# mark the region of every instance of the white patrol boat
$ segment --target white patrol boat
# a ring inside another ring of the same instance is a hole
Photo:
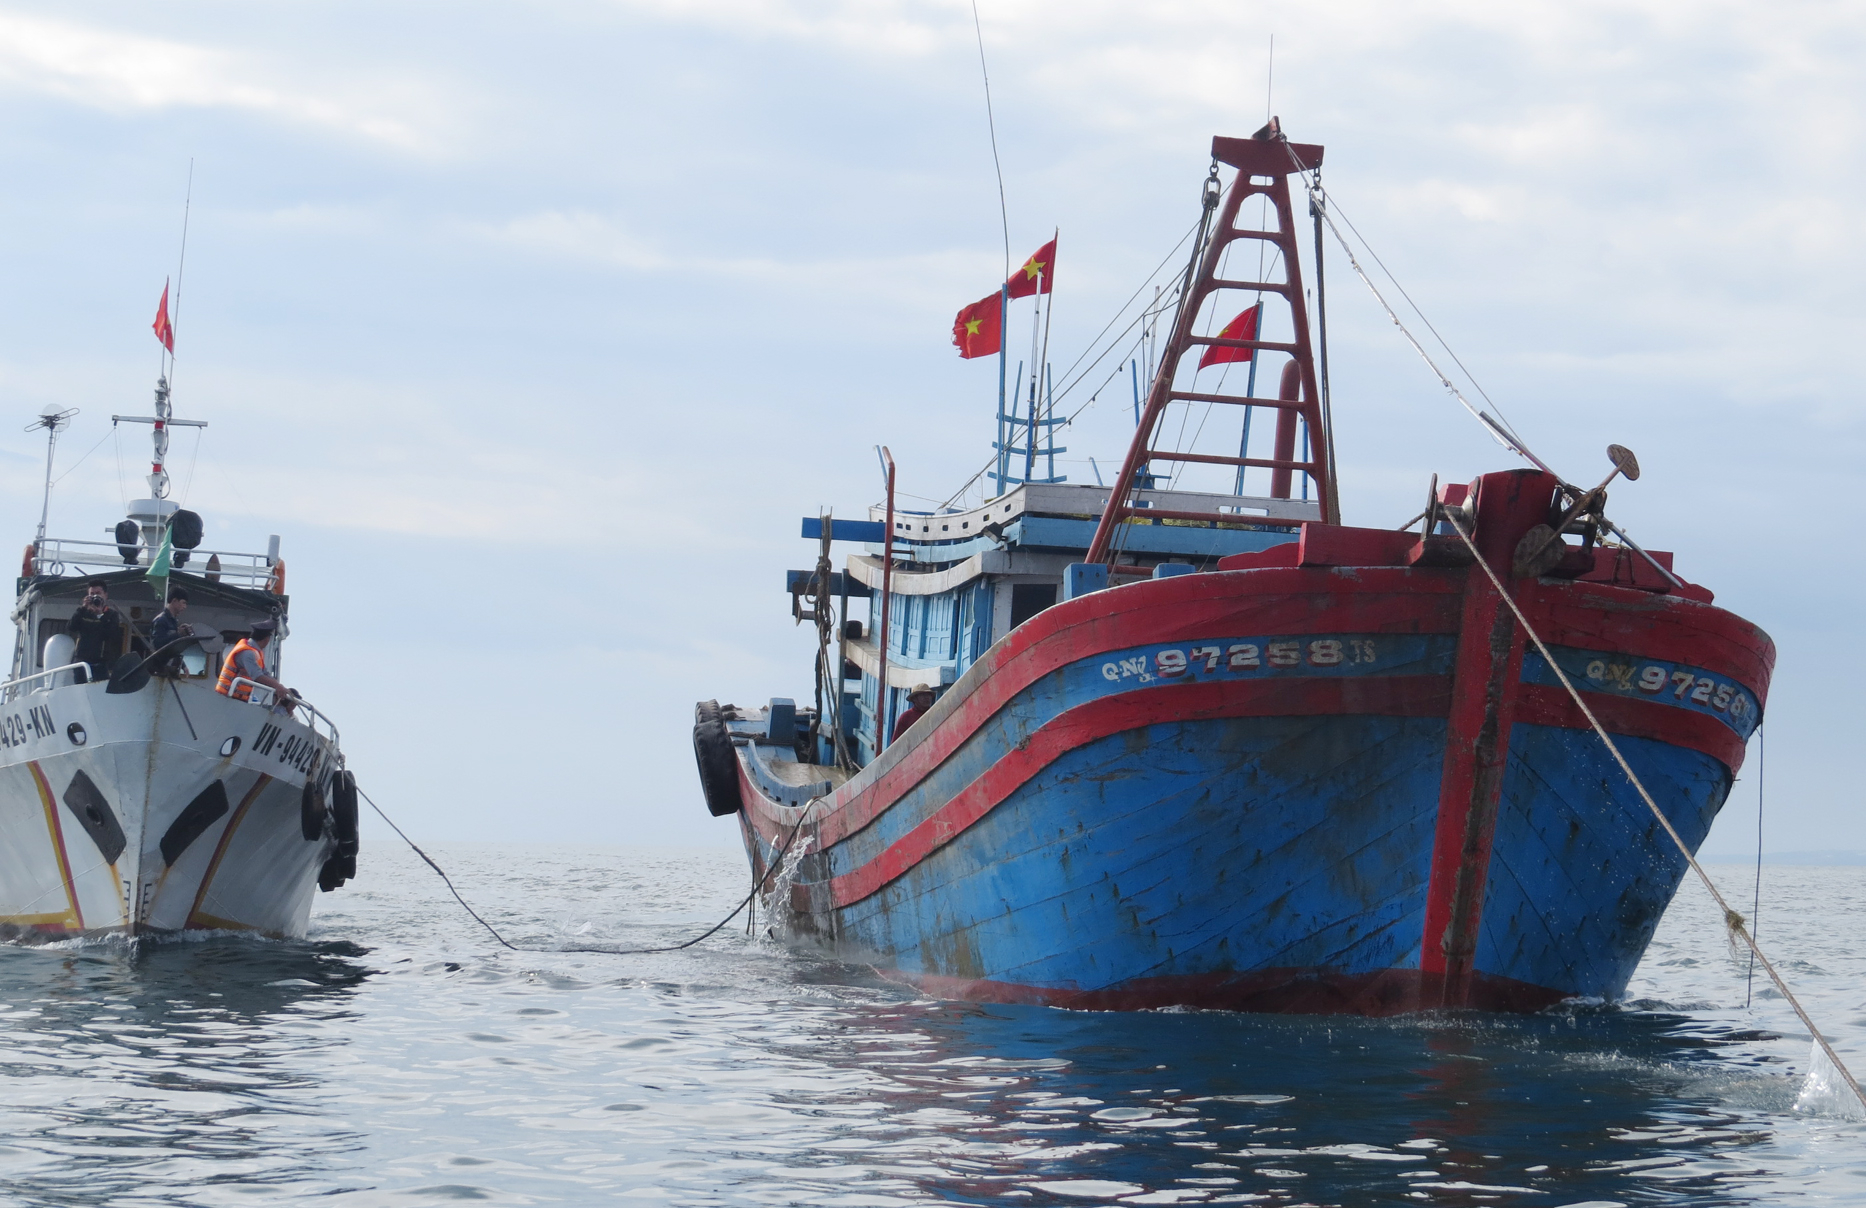
[[[333,890],[356,872],[356,790],[329,720],[300,698],[276,712],[272,689],[240,677],[216,690],[227,650],[265,620],[278,627],[265,655],[269,679],[277,677],[290,612],[276,535],[263,555],[201,549],[202,519],[167,499],[166,453],[170,428],[205,424],[172,418],[166,376],[157,382],[154,417],[115,416],[112,421],[151,424],[156,448],[148,498],[134,502],[105,542],[46,539],[43,511],[37,537],[25,550],[13,619],[18,630],[11,671],[0,691],[0,937],[17,941],[223,928],[293,938],[304,934],[315,889]],[[78,660],[67,626],[92,580],[102,580],[123,623],[118,649],[105,651],[104,676]],[[150,630],[172,588],[186,591],[191,635],[152,650]],[[44,428],[48,436],[47,495],[57,434],[75,412],[49,408],[28,430]]]

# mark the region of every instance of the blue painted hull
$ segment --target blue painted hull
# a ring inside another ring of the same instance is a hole
[[[794,830],[800,847],[775,907],[791,932],[946,996],[1099,1008],[1171,1006],[1380,1014],[1438,1007],[1532,1010],[1569,997],[1612,999],[1621,995],[1685,869],[1684,858],[1542,661],[1463,571],[1370,569],[1351,576],[1296,567],[1196,575],[1123,587],[1054,607],[992,649],[912,732],[834,793],[806,806],[776,801],[742,758],[743,829],[755,871],[762,873]],[[1522,587],[1553,647],[1672,826],[1694,850],[1723,805],[1765,693],[1773,651],[1758,630],[1707,603],[1583,583]]]
[[[851,958],[875,962],[931,989],[975,999],[1134,1007],[1189,1002],[1249,1009],[1382,1013],[1421,1006],[1417,975],[1447,727],[1437,718],[1267,718],[1158,723],[1084,745],[1053,763],[973,827],[885,889],[832,915],[792,920]],[[1476,970],[1487,988],[1478,1005],[1526,1010],[1568,997],[1616,998],[1622,993],[1684,871],[1683,858],[1653,833],[1657,824],[1591,733],[1520,725],[1504,790]],[[1708,756],[1632,738],[1622,750],[1693,848],[1707,832],[1729,789],[1730,773]],[[840,862],[835,852],[806,859],[795,889],[804,900]],[[771,849],[756,838],[762,867]]]

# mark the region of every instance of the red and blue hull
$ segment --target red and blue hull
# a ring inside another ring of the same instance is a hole
[[[802,820],[782,889],[790,930],[942,996],[1090,1008],[1193,1007],[1377,1014],[1446,1007],[1531,1011],[1568,997],[1619,997],[1685,871],[1685,862],[1477,566],[1352,565],[1389,536],[1312,525],[1301,541],[1243,568],[1141,582],[1058,604],[1012,632],[965,675],[918,726],[832,795],[805,807],[775,802],[741,764],[742,827],[756,872]],[[1603,583],[1527,579],[1510,589],[1687,845],[1695,850],[1727,796],[1767,691],[1773,648],[1759,629],[1703,600]]]

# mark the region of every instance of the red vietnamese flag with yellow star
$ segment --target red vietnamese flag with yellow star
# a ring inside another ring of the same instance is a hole
[[[1256,341],[1258,337],[1258,325],[1263,303],[1257,303],[1239,314],[1218,332],[1218,338],[1243,341]],[[1256,355],[1257,349],[1217,346],[1207,346],[1200,359],[1198,367],[1202,368],[1214,364],[1252,361]]]
[[[997,354],[1001,347],[1002,300],[998,291],[962,309],[956,317],[953,329],[953,342],[965,359]]]
[[[152,328],[158,339],[169,353],[174,353],[174,333],[168,310],[169,285],[166,280]]]
[[[1051,292],[1055,273],[1055,260],[1057,240],[1053,238],[1034,253],[1007,281],[1009,297],[1016,298]]]

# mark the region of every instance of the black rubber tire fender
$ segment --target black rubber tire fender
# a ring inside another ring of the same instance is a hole
[[[322,837],[328,813],[323,792],[317,782],[317,777],[313,775],[307,779],[301,792],[301,834],[306,841],[315,841]]]
[[[737,757],[728,731],[723,721],[714,718],[700,722],[693,729],[693,744],[701,785],[709,812],[717,818],[737,814],[742,808]]]
[[[333,776],[331,799],[332,820],[339,854],[353,857],[360,847],[358,832],[359,817],[358,796],[354,774],[346,769]]]

